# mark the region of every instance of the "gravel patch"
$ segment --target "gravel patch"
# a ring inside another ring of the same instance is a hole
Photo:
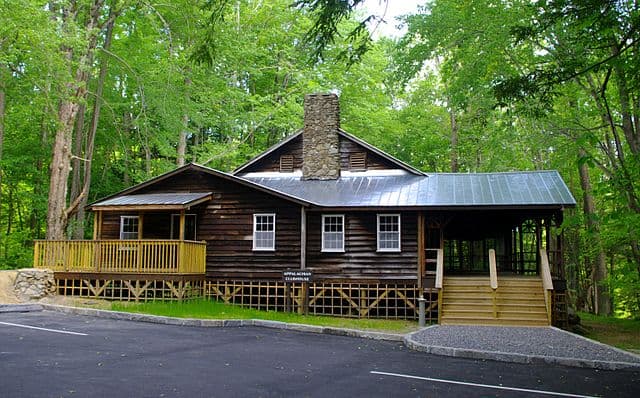
[[[535,360],[579,366],[606,368],[622,368],[624,364],[640,368],[640,356],[552,327],[505,327],[483,326],[433,326],[411,334],[407,340],[417,349],[443,355],[462,356],[471,356],[516,362],[531,362]]]

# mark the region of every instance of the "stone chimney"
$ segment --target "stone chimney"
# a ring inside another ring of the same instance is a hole
[[[311,94],[305,96],[304,101],[303,159],[302,172],[304,180],[325,180],[338,179],[340,175],[340,161],[338,131],[340,124],[339,98],[334,94]]]

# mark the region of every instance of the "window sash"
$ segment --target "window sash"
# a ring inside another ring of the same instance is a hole
[[[377,214],[377,250],[383,252],[397,252],[401,251],[401,222],[399,214]]]
[[[324,252],[344,252],[344,242],[345,238],[344,229],[344,215],[322,215],[322,246],[321,250]]]
[[[266,214],[254,214],[253,231],[253,251],[271,251],[275,250],[275,213],[268,213]]]
[[[120,240],[135,240],[139,239],[139,216],[120,216]]]

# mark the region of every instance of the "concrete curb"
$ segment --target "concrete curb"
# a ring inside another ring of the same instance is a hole
[[[365,331],[352,329],[318,326],[257,319],[237,320],[202,319],[184,318],[178,318],[152,315],[103,310],[88,308],[65,306],[50,304],[41,304],[42,309],[52,311],[69,314],[89,316],[119,320],[135,321],[180,326],[205,327],[243,327],[250,326],[322,334],[364,338],[376,340],[403,342],[404,335],[399,334]]]
[[[435,355],[526,364],[555,364],[565,366],[609,370],[629,369],[640,370],[640,363],[591,360],[575,358],[529,355],[495,351],[488,351],[430,345],[423,344],[415,339],[414,335],[437,325],[433,325],[405,335],[342,328],[318,326],[257,319],[232,320],[180,318],[77,307],[48,304],[13,304],[7,305],[1,304],[0,312],[25,312],[46,310],[68,314],[88,316],[111,319],[152,323],[179,326],[204,327],[245,327],[249,326],[312,333],[364,338],[378,340],[402,342],[410,349]],[[617,351],[640,359],[640,356],[557,328],[562,332]]]
[[[23,312],[34,312],[43,310],[43,306],[39,304],[0,304],[0,313]]]
[[[640,370],[640,363],[608,361],[592,360],[577,358],[546,356],[518,354],[514,353],[448,347],[429,345],[424,344],[414,339],[414,335],[423,331],[425,329],[407,334],[404,339],[405,345],[409,348],[416,351],[424,352],[436,355],[485,360],[492,360],[504,362],[527,364],[553,364],[574,367],[589,368],[603,370],[612,370],[629,369]],[[626,351],[615,349],[623,353],[628,354]],[[606,346],[607,345],[597,342],[596,343]]]

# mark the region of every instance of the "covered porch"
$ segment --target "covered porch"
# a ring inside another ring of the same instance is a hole
[[[168,299],[183,299],[202,295],[206,268],[206,242],[196,240],[203,207],[212,197],[210,192],[193,193],[171,193],[128,195],[123,194],[94,203],[89,207],[94,213],[93,240],[36,241],[34,247],[34,268],[53,269],[59,293],[71,296],[125,300]]]
[[[562,261],[562,238],[556,229],[562,222],[562,212],[555,209],[490,209],[422,214],[420,235],[424,244],[420,261],[421,285],[425,292],[438,291],[438,321],[443,324],[477,324],[490,325],[541,326],[562,323],[563,312],[561,303],[565,298]]]

